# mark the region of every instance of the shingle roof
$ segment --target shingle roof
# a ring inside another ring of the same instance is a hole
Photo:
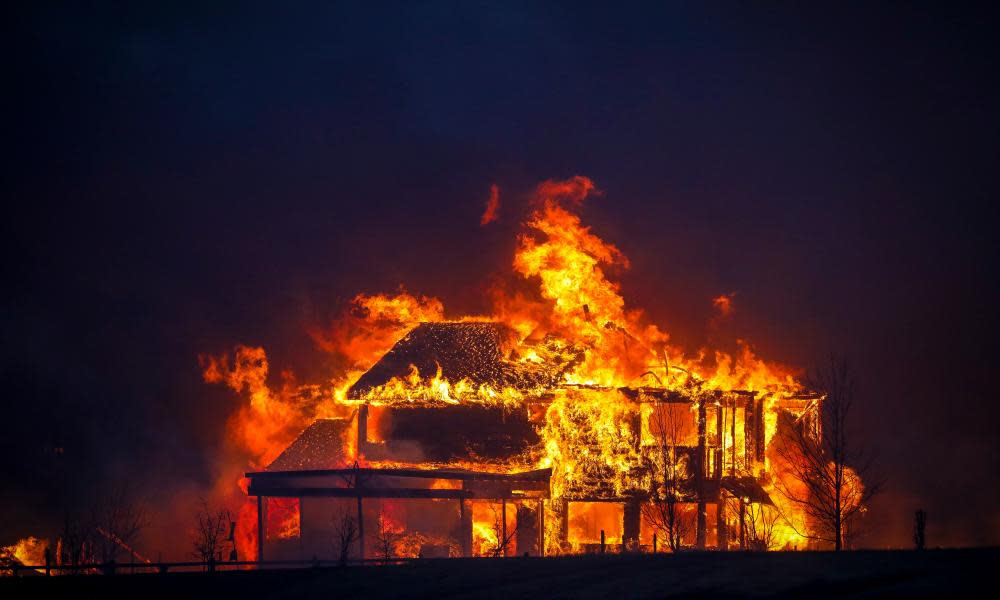
[[[411,364],[426,379],[433,378],[440,366],[442,378],[455,382],[466,379],[477,385],[486,384],[498,389],[509,387],[528,389],[550,384],[550,375],[506,359],[503,353],[503,342],[510,332],[502,324],[486,322],[439,322],[421,324],[412,330],[363,375],[354,384],[348,391],[348,398],[359,398],[373,388],[386,384],[393,378],[406,378],[411,372]]]
[[[298,436],[265,470],[270,471],[287,471],[342,468],[348,461],[344,454],[345,444],[345,434],[352,424],[352,420],[342,419],[317,419]]]

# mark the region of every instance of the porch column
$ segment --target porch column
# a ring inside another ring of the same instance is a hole
[[[465,499],[459,499],[459,506],[460,519],[459,528],[459,539],[463,557],[472,557],[473,525],[471,505],[470,501]]]
[[[507,535],[506,512],[506,498],[502,498],[502,530],[501,534],[502,538],[500,542],[502,550],[502,556],[505,557],[507,556],[507,542],[508,544]]]
[[[723,551],[728,550],[728,526],[726,516],[726,497],[724,493],[720,491],[719,500],[717,504],[717,532],[718,550]]]
[[[265,537],[264,514],[264,504],[262,496],[257,496],[257,543],[257,562],[260,563],[264,561],[264,541]]]
[[[357,499],[358,527],[359,543],[359,558],[364,561],[365,555],[365,541],[364,522],[362,498],[359,492]]]
[[[639,544],[641,521],[641,504],[639,500],[634,498],[625,502],[623,510],[623,550],[628,551],[637,551]]]
[[[539,535],[538,556],[545,557],[545,523],[544,500],[539,500],[537,509],[538,513],[539,529]]]

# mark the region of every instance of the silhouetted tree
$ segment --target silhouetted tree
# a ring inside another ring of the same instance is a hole
[[[780,518],[780,513],[774,508],[758,503],[747,503],[742,506],[745,514],[743,521],[746,529],[745,536],[746,544],[745,549],[753,551],[765,551],[777,549],[778,545],[778,540],[775,534],[775,526]]]
[[[202,500],[196,518],[196,526],[192,542],[194,556],[204,562],[211,563],[222,559],[223,547],[228,538],[233,520],[231,512],[224,507],[214,511],[210,509],[206,501]]]
[[[922,509],[920,509],[915,512],[914,521],[914,542],[917,550],[924,550],[926,541],[925,534],[925,530],[927,513]]]
[[[786,474],[792,478],[792,484],[778,476],[774,486],[785,497],[804,511],[811,526],[809,530],[797,532],[808,538],[833,544],[835,551],[843,549],[848,529],[856,530],[856,520],[865,510],[870,500],[881,489],[881,482],[871,478],[872,457],[870,453],[855,443],[848,430],[848,419],[856,397],[856,384],[846,359],[831,357],[828,363],[817,371],[811,386],[826,395],[818,414],[807,413],[804,418],[781,429],[776,448],[785,465]]]
[[[682,443],[684,431],[684,415],[682,411],[686,411],[688,407],[657,401],[649,418],[649,426],[657,441],[656,463],[661,476],[652,478],[653,489],[650,490],[650,501],[641,506],[642,515],[649,525],[662,532],[670,549],[675,552],[681,548],[682,541],[689,529],[682,503],[687,492],[686,485],[687,466],[686,459],[678,454],[677,449]]]
[[[354,544],[358,539],[358,524],[356,519],[349,509],[344,509],[339,514],[334,516],[333,522],[335,550],[342,566],[346,564],[350,556],[351,550]]]
[[[76,567],[94,561],[94,525],[86,519],[78,512],[67,512],[64,518],[58,549],[59,555],[56,559],[63,565]]]
[[[496,506],[491,505],[491,509],[494,517],[493,527],[496,543],[490,550],[490,555],[494,558],[502,557],[507,555],[507,550],[516,535],[516,527],[510,530],[505,531],[505,526],[502,511],[497,509]]]
[[[394,557],[395,545],[401,536],[392,523],[386,516],[383,508],[380,510],[377,521],[377,528],[376,532],[379,557],[386,561],[390,560]]]
[[[99,493],[97,502],[93,508],[93,523],[97,534],[95,538],[100,560],[105,563],[115,563],[121,552],[132,553],[132,548],[141,531],[147,524],[145,509],[135,498],[127,483],[119,482],[110,484]]]

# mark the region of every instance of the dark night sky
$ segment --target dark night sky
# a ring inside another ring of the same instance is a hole
[[[928,508],[930,545],[1000,544],[995,244],[998,150],[996,19],[974,7],[861,3],[827,8],[776,3],[658,7],[537,3],[376,4],[298,3],[282,10],[234,4],[144,6],[28,3],[19,10],[5,9],[4,141],[2,416],[0,420],[0,545],[52,526],[66,497],[111,478],[131,477],[152,495],[179,485],[209,485],[214,477],[216,446],[238,398],[200,381],[197,353],[226,351],[235,343],[263,344],[277,368],[294,368],[305,380],[321,378],[328,358],[314,350],[304,327],[329,320],[353,294],[397,289],[441,297],[454,313],[481,310],[489,273],[508,269],[524,198],[539,180],[587,174],[606,192],[583,209],[585,220],[633,259],[622,279],[624,294],[689,347],[749,338],[766,358],[809,368],[833,350],[853,359],[864,397],[856,415],[863,440],[877,447],[888,490],[871,510],[872,544],[907,546],[912,510]],[[709,328],[711,297],[735,291],[735,317],[721,330]],[[482,230],[477,222],[493,182],[502,188],[501,222]]]

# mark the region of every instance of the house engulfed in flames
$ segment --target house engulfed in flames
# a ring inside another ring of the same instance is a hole
[[[809,393],[787,369],[759,360],[745,343],[733,354],[705,349],[692,357],[670,342],[670,336],[626,304],[606,270],[629,267],[618,248],[594,235],[573,210],[597,189],[587,177],[539,184],[513,260],[515,283],[491,291],[492,311],[488,316],[447,319],[440,300],[404,294],[356,297],[351,314],[333,325],[330,339],[317,338],[319,347],[342,358],[349,367],[331,380],[332,387],[285,385],[280,391],[269,388],[265,350],[240,345],[231,368],[226,357],[202,357],[206,382],[224,382],[251,401],[230,423],[234,440],[252,454],[255,471],[247,474],[242,487],[254,501],[240,509],[241,556],[263,558],[336,558],[338,530],[356,526],[360,539],[349,545],[353,557],[550,555],[575,552],[672,550],[680,548],[805,548],[811,526],[803,510],[776,491],[796,488],[775,442],[790,427],[802,428],[819,437],[820,395]],[[730,313],[730,296],[714,300],[721,316]]]
[[[779,427],[811,426],[821,398],[813,393],[706,389],[694,383],[679,387],[662,386],[674,369],[664,356],[639,379],[649,384],[618,387],[567,383],[565,374],[583,359],[584,351],[551,335],[527,344],[502,324],[493,322],[437,322],[419,324],[348,388],[345,400],[357,406],[350,419],[317,419],[263,471],[250,473],[248,494],[259,499],[258,536],[280,557],[333,558],[337,524],[348,514],[360,533],[352,556],[378,557],[390,539],[393,556],[551,555],[572,552],[649,551],[659,530],[659,551],[668,550],[671,535],[683,547],[726,549],[748,547],[747,515],[782,512],[768,523],[768,547],[799,547],[805,542],[794,529],[794,506],[775,507],[772,463],[781,459],[767,450]],[[266,511],[290,509],[298,512],[298,528],[292,535],[268,535]],[[662,531],[667,514],[673,515],[672,532]],[[258,544],[258,559],[265,556],[264,544]]]

